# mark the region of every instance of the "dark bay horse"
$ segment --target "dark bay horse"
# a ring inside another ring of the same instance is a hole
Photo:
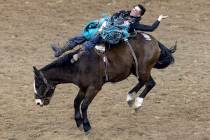
[[[78,62],[72,64],[70,61],[72,57],[76,52],[67,54],[59,58],[53,62],[45,66],[39,70],[33,66],[35,75],[34,78],[35,79],[34,86],[35,98],[36,104],[41,106],[48,105],[56,87],[56,85],[64,83],[73,83],[79,87],[79,91],[74,101],[75,116],[75,120],[78,128],[83,124],[84,131],[86,132],[91,129],[87,114],[88,107],[93,99],[101,89],[103,85],[107,82],[117,82],[125,79],[131,74],[136,75],[135,63],[131,54],[125,42],[122,42],[117,45],[106,52],[106,55],[109,63],[107,73],[110,79],[106,82],[105,67],[102,57],[100,56],[93,50],[83,55]],[[175,48],[169,49],[165,47],[154,38],[152,36],[145,34],[139,34],[135,37],[130,39],[129,41],[135,52],[138,62],[138,76],[139,74],[138,82],[134,88],[130,90],[127,96],[127,101],[130,106],[133,102],[136,110],[142,105],[144,98],[151,89],[155,86],[155,82],[151,75],[151,68],[165,68],[174,61],[172,54],[175,50]],[[134,98],[132,95],[137,93],[145,84],[145,88],[143,91],[138,97]]]

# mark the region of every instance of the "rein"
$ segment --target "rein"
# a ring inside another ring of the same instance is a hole
[[[136,55],[131,45],[128,40],[125,40],[125,41],[127,44],[130,50],[130,52],[133,57],[135,63],[136,69],[136,75],[139,80],[138,66],[138,63]]]
[[[95,51],[97,55],[101,57],[104,63],[105,70],[104,70],[106,81],[110,80],[109,79],[108,72],[108,62],[107,58],[105,54],[105,49],[104,52],[101,52],[95,48],[94,47],[94,51]],[[104,45],[104,47],[105,47],[105,46]]]
[[[43,94],[44,98],[49,90],[54,90],[55,88],[55,87],[49,84],[47,80],[44,76],[44,74],[40,71],[41,78],[42,78],[47,87],[45,90],[45,92]]]

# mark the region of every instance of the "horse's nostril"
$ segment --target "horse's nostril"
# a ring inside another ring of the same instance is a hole
[[[36,105],[40,105],[39,106],[43,105],[43,101],[42,103],[41,99],[36,99],[35,101]]]

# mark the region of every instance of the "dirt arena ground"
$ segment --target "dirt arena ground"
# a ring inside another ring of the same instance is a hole
[[[210,0],[101,0],[4,0],[0,0],[0,96],[0,139],[5,140],[114,140],[206,140],[210,139],[210,75],[209,77],[210,69],[210,38]],[[135,77],[131,76],[126,80],[119,83],[111,84],[106,84],[94,100],[89,109],[89,118],[93,128],[91,134],[87,135],[77,129],[73,117],[74,112],[73,107],[73,101],[78,91],[77,87],[71,84],[63,85],[58,86],[54,97],[50,105],[42,108],[35,105],[33,95],[33,75],[32,66],[35,65],[39,68],[50,62],[54,59],[51,51],[48,46],[52,41],[64,42],[68,38],[79,33],[87,21],[98,18],[104,13],[112,13],[122,9],[129,9],[134,5],[140,3],[144,3],[147,11],[141,22],[147,24],[153,23],[160,14],[169,15],[169,18],[161,22],[160,27],[152,34],[159,40],[170,47],[176,39],[178,42],[178,49],[175,55],[176,63],[163,70],[153,70],[152,74],[157,83],[156,87],[147,96],[139,113],[133,113],[133,110],[125,103],[127,93],[136,82]]]

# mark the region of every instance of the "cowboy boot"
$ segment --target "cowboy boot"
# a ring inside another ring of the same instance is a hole
[[[55,44],[51,44],[50,46],[54,52],[54,57],[58,57],[62,55],[65,51],[65,49],[64,48],[60,48],[59,45],[54,43]]]
[[[63,48],[59,47],[59,45],[54,43],[55,44],[51,44],[51,47],[54,52],[54,56],[57,57],[61,56],[61,55],[67,51],[71,50],[72,49],[79,44],[75,43],[77,42],[71,41],[70,41],[66,42],[66,44],[62,47]]]

